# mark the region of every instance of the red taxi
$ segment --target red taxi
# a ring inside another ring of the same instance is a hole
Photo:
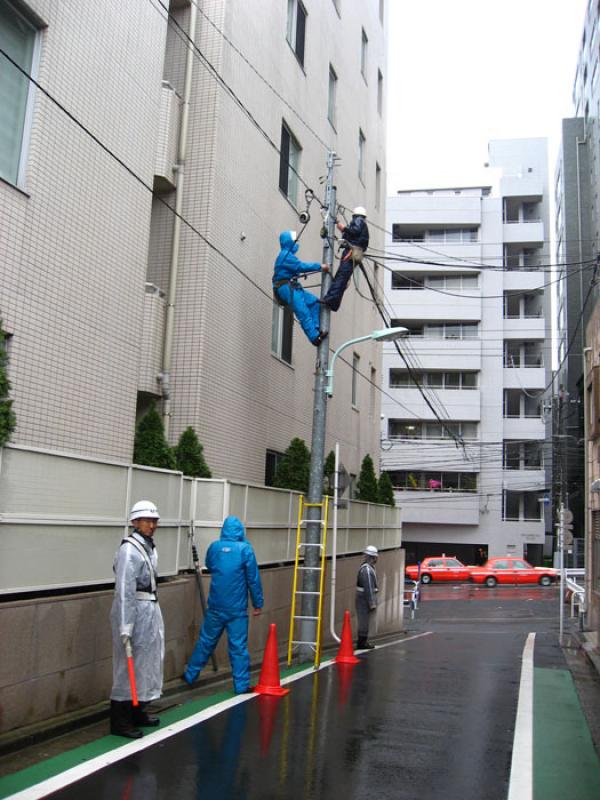
[[[464,565],[461,561],[454,557],[444,555],[437,557],[427,557],[421,562],[420,579],[423,584],[428,584],[433,581],[437,582],[442,581],[468,581],[474,567]],[[406,575],[413,580],[418,580],[419,570],[418,565],[410,565],[405,568]]]
[[[494,587],[498,584],[539,584],[543,586],[548,586],[558,579],[558,571],[554,569],[545,567],[534,567],[522,558],[508,556],[491,558],[481,567],[473,567],[470,574],[471,580],[477,584],[483,584],[490,588]]]

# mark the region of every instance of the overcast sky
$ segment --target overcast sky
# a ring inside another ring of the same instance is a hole
[[[489,180],[481,166],[487,159],[487,141],[499,138],[548,137],[549,141],[549,165],[551,180],[554,173],[562,117],[573,116],[572,89],[588,0],[393,0],[389,0],[388,119],[388,147],[387,152],[388,194],[394,194],[398,189],[476,184]]]

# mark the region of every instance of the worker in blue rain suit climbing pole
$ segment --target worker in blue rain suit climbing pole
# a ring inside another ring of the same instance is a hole
[[[345,244],[338,269],[322,302],[335,312],[339,309],[343,296],[353,272],[355,265],[361,263],[364,253],[369,245],[369,231],[366,221],[367,211],[360,206],[353,209],[351,222],[346,226],[337,221],[337,226],[341,233]]]
[[[376,613],[378,588],[375,567],[378,557],[378,549],[372,545],[368,545],[363,552],[364,559],[357,573],[356,596],[355,602],[358,622],[357,649],[372,649],[375,647],[368,641],[370,624]]]
[[[248,629],[248,592],[254,608],[253,615],[259,615],[263,606],[263,592],[256,558],[252,547],[245,537],[245,528],[237,516],[228,516],[223,523],[220,538],[209,546],[206,556],[206,567],[211,575],[211,581],[206,614],[198,640],[182,677],[191,686],[208,661],[218,642],[223,630],[227,629],[228,647],[235,693],[239,694],[250,691],[250,660],[247,647]]]
[[[313,272],[328,271],[329,265],[313,262],[303,262],[296,257],[299,246],[296,231],[283,231],[279,237],[281,250],[275,262],[273,278],[273,290],[276,297],[283,305],[292,306],[293,311],[303,330],[311,342],[317,347],[328,334],[320,330],[320,308],[319,299],[311,293],[303,289],[298,280],[300,274]]]
[[[159,717],[148,715],[146,708],[149,702],[161,696],[163,682],[164,642],[164,625],[157,595],[157,553],[153,539],[160,517],[155,504],[147,500],[141,500],[134,504],[130,512],[131,534],[122,541],[114,559],[115,590],[111,613],[111,621],[113,648],[113,684],[111,692],[110,729],[112,734],[134,739],[142,737],[141,727],[154,727],[159,725]],[[139,705],[133,708],[127,657],[128,646],[132,652]]]

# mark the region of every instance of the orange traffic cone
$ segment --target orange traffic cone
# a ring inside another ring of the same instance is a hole
[[[354,656],[354,652],[352,642],[352,635],[350,619],[350,613],[347,609],[344,614],[344,618],[341,641],[337,656],[334,660],[336,663],[353,664],[359,663],[360,660]]]
[[[276,623],[271,623],[269,633],[264,653],[263,662],[259,679],[259,683],[253,688],[255,692],[261,694],[280,696],[287,694],[290,690],[280,686],[280,678],[276,630]]]

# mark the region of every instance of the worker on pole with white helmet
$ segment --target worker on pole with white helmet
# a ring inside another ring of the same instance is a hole
[[[356,609],[358,621],[357,649],[373,649],[374,645],[370,644],[368,640],[370,623],[375,614],[377,606],[377,578],[374,566],[378,558],[378,549],[372,545],[368,545],[363,552],[365,557],[358,571],[356,590]]]
[[[337,222],[336,224],[341,233],[344,246],[338,269],[325,296],[322,301],[330,310],[335,312],[339,309],[343,296],[353,272],[355,266],[361,262],[369,243],[369,231],[366,220],[367,214],[366,209],[360,206],[353,209],[351,222],[347,225]]]
[[[145,709],[149,702],[161,696],[163,682],[164,644],[164,625],[157,595],[157,553],[153,539],[160,517],[155,504],[147,500],[141,500],[132,507],[129,518],[133,529],[130,535],[122,540],[114,560],[115,591],[111,614],[113,649],[113,684],[111,692],[111,733],[133,739],[140,738],[143,734],[140,728],[159,726],[159,718],[149,715]],[[135,683],[131,681],[128,666],[128,654],[132,654]],[[138,705],[133,705],[137,693]]]

